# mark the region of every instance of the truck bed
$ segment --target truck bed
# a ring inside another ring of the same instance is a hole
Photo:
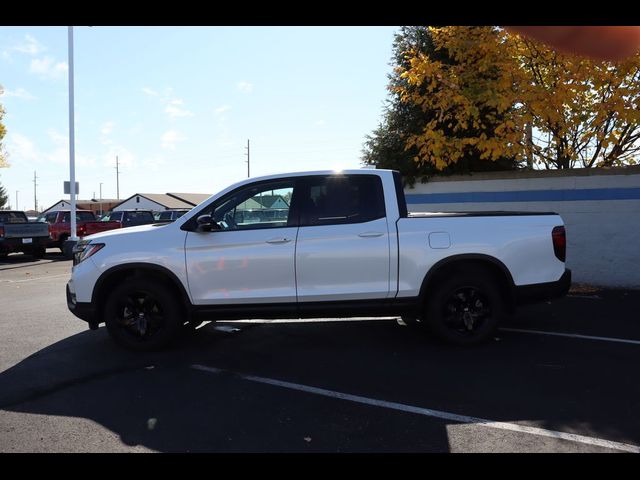
[[[431,218],[436,217],[440,218],[445,217],[489,217],[512,216],[537,216],[558,215],[554,212],[542,212],[520,211],[467,211],[465,212],[409,212],[407,219],[408,218]]]

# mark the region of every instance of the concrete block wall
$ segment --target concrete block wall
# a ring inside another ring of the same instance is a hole
[[[640,289],[640,167],[626,167],[602,170],[588,169],[561,171],[531,171],[486,173],[463,176],[455,176],[432,179],[426,184],[417,183],[414,188],[405,188],[409,211],[475,211],[498,210],[556,212],[562,216],[567,230],[567,266],[572,269],[574,282],[610,287],[622,287]]]

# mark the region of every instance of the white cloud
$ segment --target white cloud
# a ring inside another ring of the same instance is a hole
[[[194,113],[184,107],[185,103],[181,98],[177,98],[173,96],[173,88],[167,86],[161,93],[157,90],[156,90],[146,86],[142,88],[143,93],[149,96],[158,98],[159,102],[164,105],[164,112],[171,118],[177,118],[194,116]]]
[[[109,135],[113,130],[113,126],[114,128],[115,124],[113,121],[108,121],[104,123],[101,129],[101,133],[104,135]]]
[[[8,135],[7,144],[7,150],[12,157],[16,158],[20,162],[30,163],[40,160],[38,151],[33,142],[27,136],[17,133],[12,133]]]
[[[217,115],[221,115],[231,110],[231,107],[228,105],[224,105],[215,109],[214,112]]]
[[[16,160],[14,163],[29,165],[45,163],[51,163],[63,166],[69,166],[69,156],[68,137],[60,133],[54,129],[48,129],[47,135],[53,144],[53,148],[46,150],[41,149],[28,137],[19,133],[14,133],[10,134],[7,144],[7,149],[10,153],[12,158]],[[77,165],[84,166],[92,166],[96,164],[94,160],[81,154],[76,154],[75,160]]]
[[[253,91],[254,85],[251,83],[244,81],[240,82],[236,84],[236,89],[241,92],[244,93],[250,93]]]
[[[158,92],[148,87],[143,87],[142,90],[146,95],[153,96],[158,96],[159,94]]]
[[[47,130],[47,134],[52,141],[53,142],[58,145],[62,145],[67,146],[68,142],[68,136],[60,133],[56,130],[52,128],[51,128]]]
[[[112,121],[106,121],[99,130],[101,135],[99,140],[102,145],[109,146],[114,144],[114,141],[110,137],[116,123]]]
[[[175,150],[176,144],[187,139],[184,135],[177,131],[173,130],[169,130],[164,133],[161,137],[161,147],[165,149]]]
[[[5,90],[3,94],[0,92],[0,96],[11,97],[18,98],[26,100],[32,100],[36,98],[36,97],[22,87],[17,88],[19,89],[13,90]]]
[[[32,36],[26,33],[25,38],[25,42],[12,47],[12,50],[30,55],[37,55],[47,49]]]
[[[16,52],[20,53],[34,56],[46,51],[46,48],[32,36],[28,34],[26,34],[23,41],[6,49],[2,51],[2,57],[8,60],[11,58],[11,52]]]
[[[315,126],[322,127],[326,125],[326,121],[322,119],[320,119],[314,123]]]
[[[68,70],[68,66],[66,62],[57,62],[51,57],[35,58],[31,62],[29,72],[49,78],[58,78],[64,75]]]
[[[172,118],[193,116],[194,114],[181,106],[185,103],[180,99],[172,99],[174,100],[169,100],[165,108],[165,112]]]

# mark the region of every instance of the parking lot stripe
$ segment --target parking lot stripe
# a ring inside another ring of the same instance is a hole
[[[29,278],[29,279],[16,280],[0,279],[0,282],[11,283],[22,283],[34,281],[54,278],[61,277],[65,276],[70,277],[70,273],[66,273],[64,274],[54,275],[50,276],[38,277]]]
[[[558,336],[572,338],[577,338],[581,339],[602,341],[640,345],[640,341],[636,340],[623,339],[617,338],[607,337],[591,336],[585,335],[564,333],[552,332],[533,330],[522,329],[506,328],[500,328],[501,331],[506,331],[510,332],[523,333],[537,334],[541,335]]]
[[[640,446],[611,441],[603,439],[563,432],[550,430],[504,422],[500,422],[409,405],[381,400],[289,382],[263,377],[243,374],[222,369],[195,364],[190,368],[216,374],[229,374],[246,380],[333,398],[384,408],[406,412],[461,423],[476,424],[491,428],[499,429],[569,441],[611,449],[634,453],[640,453]]]

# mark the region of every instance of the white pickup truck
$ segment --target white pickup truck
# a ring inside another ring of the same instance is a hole
[[[208,199],[171,224],[147,225],[86,236],[76,247],[71,278],[67,286],[68,309],[95,329],[104,321],[111,337],[120,345],[133,350],[159,349],[171,343],[185,327],[197,325],[205,320],[228,320],[248,318],[300,318],[370,316],[374,317],[395,315],[414,320],[448,343],[467,345],[488,340],[501,320],[513,312],[518,303],[562,296],[570,289],[571,271],[565,268],[566,238],[562,218],[554,213],[508,212],[436,213],[408,213],[399,173],[392,170],[327,171],[284,174],[250,179],[235,184]]]

